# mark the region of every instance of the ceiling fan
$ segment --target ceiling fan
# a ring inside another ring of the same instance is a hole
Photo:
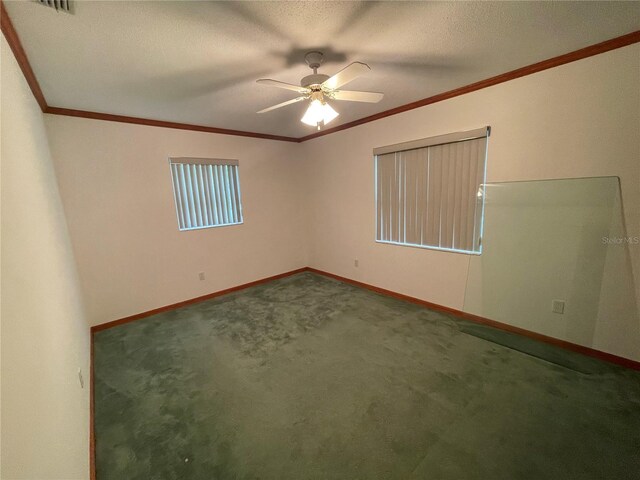
[[[384,93],[340,90],[339,88],[371,69],[366,63],[354,62],[332,76],[316,73],[323,61],[323,56],[321,52],[313,51],[305,54],[305,60],[314,73],[301,79],[300,86],[270,79],[258,79],[257,83],[299,92],[300,96],[282,103],[261,110],[256,113],[265,113],[284,106],[306,100],[310,100],[309,106],[301,120],[305,124],[316,127],[319,129],[340,115],[326,102],[330,100],[376,103],[383,99]]]

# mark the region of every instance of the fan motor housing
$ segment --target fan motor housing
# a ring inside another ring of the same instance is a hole
[[[305,87],[309,87],[322,84],[325,81],[330,78],[328,75],[322,74],[313,74],[303,77],[301,81],[301,86]]]

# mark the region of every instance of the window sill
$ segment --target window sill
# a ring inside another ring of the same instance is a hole
[[[193,227],[189,228],[179,229],[180,232],[188,231],[201,230],[213,228],[224,227],[232,226],[236,225],[240,225],[244,223],[242,220],[241,222],[229,223],[222,224],[216,225],[212,225],[197,227]]]
[[[452,253],[470,255],[478,256],[482,254],[482,250],[478,251],[470,251],[454,249],[441,247],[420,245],[416,244],[405,243],[379,240],[375,240],[377,243],[408,247],[424,249],[432,250],[441,251]]]

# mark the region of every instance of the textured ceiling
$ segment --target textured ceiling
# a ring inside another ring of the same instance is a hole
[[[255,84],[255,79],[266,77],[297,84],[302,76],[312,73],[304,63],[304,52],[321,49],[327,56],[320,73],[332,74],[353,61],[367,62],[373,71],[347,85],[346,89],[384,91],[385,99],[378,104],[333,102],[340,116],[332,123],[332,127],[640,29],[640,2],[187,2],[75,1],[74,14],[60,13],[31,1],[4,1],[49,105],[54,106],[288,136],[301,137],[316,130],[299,122],[306,105],[299,103],[259,116],[255,111],[294,97],[296,93]]]

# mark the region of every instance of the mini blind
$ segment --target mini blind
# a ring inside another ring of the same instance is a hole
[[[238,168],[239,164],[237,160],[228,160],[193,158],[169,158],[170,163],[174,196],[179,230],[191,230],[219,226],[239,224],[243,222]]]
[[[481,240],[483,201],[481,186],[485,181],[487,143],[490,127],[480,129],[435,137],[375,149],[376,193],[376,239],[380,242],[392,243],[479,254],[481,250]]]

